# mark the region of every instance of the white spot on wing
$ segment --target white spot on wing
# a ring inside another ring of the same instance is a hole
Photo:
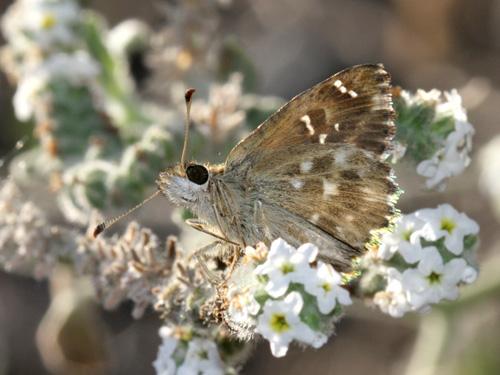
[[[300,190],[304,184],[305,183],[301,180],[296,178],[292,178],[290,181],[291,184],[295,189]]]
[[[323,180],[324,191],[323,198],[324,199],[329,199],[327,198],[331,195],[337,195],[338,193],[337,184],[334,182],[328,182],[327,180]]]
[[[339,131],[339,123],[336,123],[334,126],[336,131]]]
[[[319,218],[319,214],[316,214],[312,215],[312,216],[310,220],[311,223],[316,224],[318,223]]]
[[[319,138],[319,142],[322,144],[324,144],[327,137],[327,134],[320,134]]]
[[[304,173],[309,171],[312,167],[313,163],[309,161],[306,161],[301,163],[301,172]]]
[[[347,93],[353,98],[356,98],[358,95],[355,91],[351,90]]]
[[[341,86],[339,89],[342,94],[345,94],[347,91],[348,90],[344,87],[346,86]]]
[[[311,135],[314,135],[315,132],[314,129],[311,124],[311,120],[309,116],[307,115],[303,115],[300,120],[305,123],[306,127]]]
[[[387,98],[380,94],[377,94],[372,97],[372,104],[371,111],[389,109],[389,102]]]
[[[380,201],[384,199],[384,197],[380,197],[372,190],[368,188],[361,188],[360,190],[363,194],[363,199],[368,202],[376,202]]]
[[[336,163],[341,164],[345,164],[346,158],[348,156],[346,151],[340,150],[334,154],[334,158]]]
[[[340,80],[336,80],[334,83],[334,87],[335,85],[338,89],[339,88],[342,86],[342,82]]]

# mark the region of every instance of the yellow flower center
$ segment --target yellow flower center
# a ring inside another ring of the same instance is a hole
[[[439,284],[441,279],[442,274],[438,274],[434,272],[432,272],[427,278],[432,286],[434,284]]]
[[[294,265],[289,263],[283,263],[281,267],[281,270],[283,274],[287,274],[294,271]]]
[[[281,333],[285,331],[290,329],[290,326],[286,320],[285,314],[273,314],[270,324],[271,328],[275,331],[279,333]]]
[[[53,14],[49,13],[47,13],[43,16],[42,20],[41,25],[43,29],[49,29],[53,27],[56,23],[57,19],[56,18]]]
[[[411,235],[413,234],[413,231],[410,229],[407,230],[402,232],[402,237],[408,242],[410,242]]]
[[[443,218],[441,221],[441,230],[447,230],[451,235],[453,231],[456,226],[456,223],[453,221],[447,218]]]

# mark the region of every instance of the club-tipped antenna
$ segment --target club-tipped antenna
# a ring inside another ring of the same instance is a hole
[[[95,229],[93,235],[95,239],[100,233],[101,233],[120,220],[140,207],[148,202],[159,194],[160,194],[161,190],[158,190],[153,194],[145,200],[133,208],[113,219],[109,220],[106,221],[97,225]]]
[[[181,160],[181,166],[184,170],[185,166],[185,156],[187,148],[187,144],[189,131],[190,115],[191,104],[192,100],[191,101],[192,96],[196,90],[194,89],[188,89],[185,94],[186,108],[187,117],[186,122],[186,129],[184,145]]]

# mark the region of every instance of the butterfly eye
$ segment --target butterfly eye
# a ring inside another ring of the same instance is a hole
[[[204,166],[200,165],[192,165],[188,167],[186,171],[188,178],[190,181],[199,185],[203,185],[208,179],[208,171]]]

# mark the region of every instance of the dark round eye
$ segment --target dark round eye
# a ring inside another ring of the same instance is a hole
[[[188,178],[190,181],[199,185],[203,185],[208,179],[208,171],[204,166],[200,165],[190,165],[187,169],[186,171]]]

